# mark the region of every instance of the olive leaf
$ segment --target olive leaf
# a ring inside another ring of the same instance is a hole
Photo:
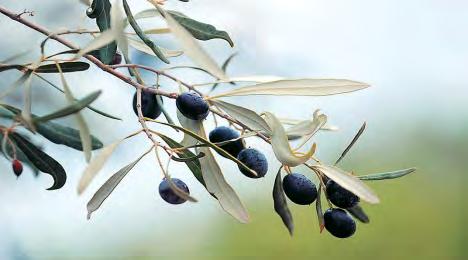
[[[334,165],[340,164],[339,163],[346,155],[352,147],[357,141],[359,138],[363,133],[366,127],[366,123],[365,121],[359,130],[350,143],[342,153],[340,157],[337,160]]]
[[[79,132],[78,130],[70,127],[64,126],[56,123],[50,122],[36,123],[36,131],[50,141],[56,144],[62,144],[80,151],[83,151],[83,147]],[[95,137],[96,136],[91,135],[91,146],[92,150],[100,149],[103,145],[101,141]]]
[[[208,71],[219,79],[223,80],[227,80],[228,78],[224,72],[214,60],[207,53],[199,44],[188,31],[173,18],[172,15],[168,13],[157,4],[153,3],[154,5],[165,19],[167,23],[173,34],[179,42],[185,54],[202,68]]]
[[[189,150],[187,149],[180,150],[181,153],[177,154],[181,159],[196,158],[184,161],[197,180],[204,186],[206,186],[203,177],[199,160],[199,158]],[[183,145],[175,141],[167,136],[160,133],[158,133],[158,136],[170,147],[174,149],[175,148],[179,148],[183,147]]]
[[[73,128],[59,124],[49,121],[45,122],[35,122],[37,133],[38,133],[50,141],[56,144],[62,144],[75,149],[82,151],[83,149],[79,133],[79,131]],[[7,118],[14,118],[15,115],[21,114],[21,110],[12,106],[0,104],[0,116]],[[102,148],[102,142],[98,139],[91,135],[91,142],[93,150]],[[32,114],[33,119],[37,118],[37,115]]]
[[[227,68],[235,56],[237,56],[237,53],[234,53],[232,54],[226,59],[221,68],[225,73],[227,70]],[[215,90],[219,84],[220,83],[214,83],[210,91],[211,92]],[[235,84],[234,82],[228,82],[231,83],[232,85],[236,85]]]
[[[100,55],[99,56],[101,60],[104,64],[110,64],[112,61],[117,49],[117,45],[114,37],[111,37],[115,31],[112,27],[111,18],[111,10],[112,6],[109,0],[94,0],[89,8],[86,13],[90,18],[96,19],[96,23],[102,33],[98,38],[102,38],[100,40],[106,39],[106,41],[102,41],[102,44],[94,49],[99,49]]]
[[[197,121],[189,119],[182,115],[182,114],[178,109],[177,112],[177,117],[180,123],[184,128],[192,130],[192,132],[196,133],[200,133],[200,127],[201,125]],[[195,138],[188,134],[184,134],[183,140],[182,140],[181,144],[184,146],[193,146],[199,143],[199,140]]]
[[[320,233],[323,231],[324,227],[324,217],[321,202],[322,184],[320,183],[317,194],[316,207],[316,212],[318,220],[319,225]]]
[[[350,214],[361,222],[364,223],[369,223],[370,221],[369,217],[367,215],[359,204],[351,208],[346,209]]]
[[[92,106],[88,105],[87,108],[94,112],[99,114],[105,117],[116,120],[120,120],[121,121],[122,119],[104,112],[97,109]],[[57,85],[38,74],[33,74],[51,86],[55,89],[63,93],[65,92],[59,87]],[[75,101],[77,100],[76,98]]]
[[[273,151],[276,157],[282,164],[287,166],[294,167],[304,163],[308,161],[312,157],[315,152],[316,147],[315,143],[307,153],[303,154],[292,150],[290,146],[286,132],[283,126],[273,113],[265,112],[265,120],[271,128],[271,143]]]
[[[130,8],[126,0],[123,0],[123,6],[129,23],[136,33],[139,38],[151,49],[156,56],[164,62],[166,63],[170,63],[168,59],[166,58],[162,52],[154,42],[149,39],[145,34],[134,18]]]
[[[224,177],[220,167],[211,151],[208,147],[198,148],[199,152],[203,152],[205,155],[203,158],[199,159],[203,178],[207,191],[215,197],[226,212],[242,223],[246,223],[249,222],[249,216],[247,210],[234,190],[227,182]],[[183,127],[173,126],[178,128],[186,134],[204,143],[206,143],[212,148],[219,152],[233,157],[220,148],[208,141],[201,121],[195,121],[199,125],[184,125],[187,120],[179,122],[184,126]],[[197,134],[191,131],[198,131]],[[167,125],[169,124],[163,123],[163,124]]]
[[[91,182],[103,167],[105,163],[109,158],[117,147],[124,139],[121,139],[109,145],[104,147],[100,153],[91,160],[81,176],[77,189],[77,194],[82,194],[84,190],[88,187]]]
[[[101,24],[98,20],[98,26],[102,24],[103,29],[100,28],[101,34],[90,42],[75,55],[75,60],[95,50],[102,48],[100,51],[100,56],[103,62],[104,63],[109,64],[112,60],[116,52],[117,44],[116,46],[115,41],[119,42],[119,45],[124,55],[128,54],[126,38],[124,34],[124,29],[125,25],[123,21],[123,16],[119,5],[110,6],[109,0],[94,0],[91,11],[87,12],[89,17],[94,18],[94,16],[99,15],[98,17],[101,17]],[[109,23],[111,27],[107,27]]]
[[[31,83],[32,79],[32,74],[29,74],[24,84],[24,99],[23,103],[24,103],[23,109],[21,112],[21,117],[23,120],[27,128],[34,132],[35,131],[35,127],[32,121],[32,111],[31,113],[32,107],[32,87]]]
[[[396,170],[398,171],[379,173],[366,175],[362,175],[357,177],[361,180],[368,181],[383,180],[399,178],[414,172],[416,171],[416,168],[408,168],[410,169]]]
[[[227,41],[233,48],[234,44],[228,33],[217,29],[212,25],[200,22],[188,17],[180,12],[172,11],[168,10],[167,13],[171,14],[175,20],[191,34],[195,38],[199,40],[205,41],[213,39],[221,39]],[[134,15],[135,20],[146,18],[157,17],[161,15],[157,10],[153,9],[148,9],[140,12]],[[153,30],[157,33],[167,33],[168,29],[156,29],[158,30]],[[145,33],[149,33],[146,30]],[[150,30],[148,31],[154,31]]]
[[[102,92],[102,91],[98,90],[98,91],[93,92],[83,98],[70,102],[70,105],[51,113],[47,115],[34,118],[34,123],[46,122],[47,121],[59,118],[68,116],[69,115],[77,113],[97,99]]]
[[[372,204],[376,204],[380,202],[379,199],[375,193],[357,177],[339,168],[332,166],[320,165],[310,166],[314,171],[318,171],[334,181],[339,185],[345,189],[348,190],[365,201]]]
[[[79,127],[79,133],[82,146],[86,161],[89,162],[91,158],[91,152],[92,148],[91,141],[91,136],[90,131],[86,122],[83,116],[77,111],[74,115],[76,121]],[[75,99],[72,93],[64,76],[60,66],[56,63],[58,69],[64,90],[65,96],[68,101],[70,105],[74,105]]]
[[[300,79],[296,80],[282,80],[257,84],[256,85],[243,87],[211,97],[211,99],[228,96],[264,95],[295,96],[322,96],[346,93],[360,90],[369,87],[369,85],[365,83],[342,79]]]
[[[42,172],[46,173],[52,176],[54,181],[53,185],[46,190],[54,190],[62,188],[66,182],[67,177],[64,168],[54,159],[19,134],[17,133],[12,133],[9,135],[16,145],[18,149],[20,149],[34,166]]]
[[[229,35],[226,31],[217,30],[215,26],[205,23],[199,22],[184,15],[178,12],[172,11],[166,11],[170,13],[175,20],[192,34],[193,37],[199,40],[205,41],[213,39],[222,39],[228,42],[231,47],[235,46]]]
[[[267,134],[271,132],[270,126],[268,124],[264,119],[255,112],[246,108],[242,107],[226,102],[219,100],[213,100],[209,102],[211,102],[223,110],[232,117],[237,120],[244,124],[250,128],[255,131],[261,131]]]
[[[312,120],[306,120],[302,121],[287,129],[286,132],[287,135],[289,140],[294,140],[302,138],[310,139],[317,131],[323,128],[327,121],[327,116],[323,114],[319,114],[319,110],[316,110],[313,115],[313,116]]]
[[[192,124],[184,125],[182,121],[183,127],[150,119],[146,117],[146,120],[160,124],[168,126],[174,129],[179,130],[183,132],[187,135],[194,139],[207,145],[208,147],[213,149],[220,154],[226,158],[234,162],[255,176],[257,176],[257,173],[251,169],[242,162],[237,159],[223,149],[211,142],[207,139],[203,129],[203,124],[199,121],[187,119],[188,122],[193,121]],[[196,130],[199,130],[198,134],[195,133]],[[205,156],[208,155],[204,152]]]
[[[287,228],[291,236],[293,235],[294,231],[294,227],[293,218],[291,213],[288,207],[286,198],[284,194],[281,177],[281,168],[280,168],[276,176],[272,194],[274,203],[274,208],[277,213],[281,218],[284,224]]]
[[[146,152],[134,161],[122,168],[110,177],[97,191],[90,200],[87,205],[87,212],[88,210],[87,219],[89,220],[93,212],[100,208],[102,204],[122,180],[139,161],[153,149],[152,148]]]
[[[90,66],[89,64],[85,62],[78,61],[76,62],[66,62],[58,63],[58,65],[54,64],[50,64],[42,65],[35,69],[34,70],[35,73],[59,73],[57,66],[60,66],[63,73],[74,72],[83,71],[88,70]]]
[[[135,39],[131,37],[127,37],[128,42],[130,46],[141,52],[154,56],[155,55],[151,48],[149,47],[143,42],[139,40]],[[159,49],[163,55],[163,56],[171,58],[172,57],[177,57],[183,54],[183,52],[182,51],[166,49],[159,46]]]
[[[7,96],[8,95],[21,85],[31,76],[31,72],[29,71],[28,71],[25,73],[8,87],[0,94],[0,100]]]

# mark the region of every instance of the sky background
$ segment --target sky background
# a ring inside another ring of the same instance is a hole
[[[200,202],[195,204],[187,203],[177,207],[164,203],[156,192],[161,176],[152,156],[145,158],[124,180],[90,221],[86,221],[86,202],[109,176],[142,153],[149,144],[143,136],[125,142],[113,156],[99,176],[82,196],[76,196],[76,185],[86,164],[83,155],[68,148],[51,144],[39,137],[35,139],[51,154],[56,154],[68,173],[68,183],[59,191],[44,191],[50,184],[50,178],[44,175],[36,179],[27,171],[18,181],[10,171],[10,165],[3,159],[0,166],[0,258],[61,258],[125,256],[186,256],[203,259],[225,256],[320,256],[357,258],[433,258],[458,259],[467,254],[462,245],[467,242],[462,221],[467,216],[463,204],[468,132],[468,37],[465,31],[468,26],[468,2],[453,0],[374,1],[270,0],[242,1],[196,0],[186,3],[169,0],[166,8],[179,10],[195,19],[209,23],[229,32],[236,45],[232,50],[224,41],[214,40],[202,44],[220,63],[233,52],[239,52],[228,70],[229,75],[240,76],[259,74],[296,78],[346,78],[370,83],[373,87],[356,93],[330,97],[237,97],[229,100],[260,112],[271,111],[281,117],[299,119],[310,118],[314,110],[320,108],[341,131],[334,133],[320,133],[317,138],[320,159],[333,162],[365,120],[368,130],[343,163],[343,168],[362,174],[412,167],[418,167],[418,173],[399,180],[369,184],[381,196],[382,203],[376,206],[364,206],[371,216],[371,225],[358,224],[358,231],[351,240],[338,240],[327,234],[319,234],[314,208],[292,206],[297,228],[296,237],[290,238],[272,208],[271,189],[278,166],[269,147],[254,139],[248,141],[248,145],[262,150],[270,160],[270,172],[259,181],[243,178],[231,162],[219,158],[225,174],[249,209],[252,224],[241,225],[223,212],[185,168],[174,163],[171,168],[172,175],[183,179]],[[123,118],[123,123],[107,119],[88,111],[84,112],[94,134],[107,144],[139,128],[131,107],[133,88],[93,68],[84,73],[67,74],[67,79],[78,97],[100,88],[104,93],[95,103],[96,107]],[[30,1],[0,0],[0,4],[14,11],[33,10],[36,16],[28,18],[55,31],[65,28],[95,28],[94,22],[85,16],[86,7],[77,0],[52,0]],[[33,49],[22,61],[36,60],[43,36],[0,15],[0,60],[27,49]],[[39,114],[65,104],[63,96],[38,81],[32,81],[37,100],[33,111]],[[176,71],[176,75],[190,82],[206,82],[210,78],[188,71]],[[157,67],[165,66],[137,52],[132,52],[135,61]],[[16,72],[2,73],[2,87],[6,87],[20,75]],[[143,0],[129,1],[134,13],[151,7]],[[170,37],[155,37],[163,46],[178,49]],[[146,29],[162,25],[156,18],[141,22]],[[21,91],[3,101],[15,105],[22,100]],[[47,49],[50,53],[62,50],[62,46],[50,42]],[[83,46],[90,37],[68,37]],[[186,58],[175,58],[173,64],[192,64]],[[175,105],[167,100],[169,111],[175,115]],[[175,90],[175,85],[163,82],[164,89]],[[51,80],[58,82],[58,77],[48,76]],[[72,119],[61,122],[73,124]]]

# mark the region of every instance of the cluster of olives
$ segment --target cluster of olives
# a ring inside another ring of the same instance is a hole
[[[329,208],[324,214],[324,223],[326,230],[336,237],[341,238],[346,238],[352,236],[356,230],[356,223],[344,209],[352,208],[358,204],[360,198],[342,187],[332,180],[328,180],[326,186],[326,193],[327,197],[333,204],[340,208]],[[313,203],[317,198],[317,189],[314,183],[304,175],[296,173],[292,173],[286,175],[283,179],[283,188],[284,192],[289,199],[296,204],[303,205],[308,205]]]
[[[216,128],[209,133],[209,140],[213,143],[223,143],[218,146],[243,163],[252,170],[256,172],[256,175],[244,168],[239,166],[241,173],[250,178],[259,178],[265,176],[268,170],[268,163],[266,158],[259,150],[252,148],[247,148],[243,139],[240,139],[240,134],[233,129],[225,126],[221,126]],[[191,120],[203,120],[209,115],[209,104],[198,93],[192,92],[187,92],[178,96],[176,100],[176,105],[180,113]],[[157,101],[158,96],[150,92],[143,91],[141,95],[141,108],[143,117],[154,119],[160,116],[162,110]],[[167,202],[171,204],[180,204],[185,202],[185,199],[181,198],[175,194],[169,185],[168,180],[164,179],[160,184],[159,189],[160,196]],[[189,190],[186,184],[180,179],[173,178],[172,181],[178,188],[189,194]],[[137,104],[137,96],[135,92],[133,99],[133,109],[136,115],[138,115]]]
[[[245,141],[240,138],[239,132],[231,128],[224,126],[218,126],[209,133],[209,140],[213,143],[220,143],[219,147],[243,163],[252,170],[256,172],[256,175],[244,168],[239,166],[239,169],[242,174],[250,178],[259,178],[264,177],[268,170],[268,163],[266,158],[263,153],[253,148],[246,148]],[[357,205],[359,201],[359,197],[350,192],[331,180],[327,180],[326,189],[327,198],[338,208],[330,208],[324,214],[324,224],[326,229],[333,235],[340,238],[346,238],[352,236],[356,230],[356,223],[344,209],[352,208]],[[283,179],[283,188],[286,195],[292,202],[301,205],[311,205],[317,198],[317,187],[312,181],[302,174],[296,173],[292,173],[286,175]],[[180,113],[186,117],[193,120],[203,120],[209,115],[209,105],[199,93],[191,92],[187,92],[178,96],[176,100],[176,105]],[[157,101],[158,96],[153,93],[143,91],[141,99],[141,109],[144,117],[155,119],[161,114],[162,110]],[[159,192],[161,197],[167,202],[171,204],[181,204],[187,200],[179,197],[171,188],[166,178],[159,184]],[[189,194],[189,190],[186,184],[180,179],[173,178],[172,181],[179,189]],[[133,98],[133,107],[135,114],[138,114],[136,104],[137,98],[136,93]]]

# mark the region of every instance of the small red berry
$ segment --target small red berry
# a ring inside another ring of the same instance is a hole
[[[14,161],[13,159],[12,166],[14,174],[18,177],[22,174],[23,169],[23,165],[22,164],[19,160],[15,159]]]

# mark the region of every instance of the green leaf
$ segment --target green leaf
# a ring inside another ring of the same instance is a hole
[[[187,129],[192,129],[186,126],[182,127],[175,125],[174,125],[167,123],[161,122],[147,118],[145,118],[149,121],[164,125],[169,126],[175,129],[179,130],[183,132],[189,136],[205,144],[226,158],[234,162],[240,166],[241,167],[249,171],[255,176],[257,176],[256,172],[249,168],[243,163],[236,158],[234,157],[223,149],[208,140],[202,130],[203,127],[200,121],[191,120],[189,121],[194,121],[195,124],[199,124],[199,130],[200,130],[199,134],[197,134]],[[198,127],[196,128],[191,128],[193,129],[197,129]],[[207,154],[204,151],[205,155]]]
[[[73,128],[49,121],[47,122],[35,122],[37,132],[50,141],[56,144],[62,144],[75,149],[82,151],[82,145],[79,133],[79,131]],[[7,118],[14,118],[15,115],[21,114],[21,110],[12,106],[0,104],[0,116]],[[91,136],[93,150],[102,148],[103,144],[97,137]],[[32,114],[33,120],[39,116]]]
[[[359,138],[363,133],[366,127],[366,123],[365,121],[359,130],[350,143],[342,153],[340,157],[337,160],[334,165],[337,165],[346,155],[352,147],[357,141]]]
[[[41,171],[50,175],[51,175],[54,181],[53,185],[46,190],[54,190],[59,189],[65,185],[67,176],[64,168],[54,159],[47,154],[42,151],[23,137],[17,133],[11,133],[10,136],[15,143],[18,148],[24,153],[31,163]]]
[[[365,201],[372,204],[376,204],[380,202],[380,201],[376,194],[366,185],[358,178],[347,172],[339,168],[333,166],[319,165],[309,167],[314,171],[318,171],[334,181],[345,189],[353,193],[360,198]]]
[[[227,70],[228,65],[230,64],[233,59],[237,54],[238,53],[234,53],[232,54],[226,59],[221,68],[222,68],[222,69],[225,73]],[[215,83],[212,87],[210,91],[211,92],[215,90],[219,84],[220,83]],[[232,85],[236,85],[235,84],[234,82],[228,82],[231,83]]]
[[[322,129],[325,124],[327,121],[327,116],[323,114],[319,114],[319,110],[315,110],[312,120],[304,120],[289,128],[288,128],[286,132],[289,140],[294,140],[299,139],[304,137],[309,138],[313,136],[318,130]]]
[[[87,219],[90,219],[92,213],[98,209],[99,209],[102,204],[108,197],[116,187],[122,180],[130,171],[145,155],[149,153],[153,149],[150,149],[134,161],[121,169],[109,178],[98,190],[87,204],[87,209],[88,213],[87,215]]]
[[[158,46],[154,44],[154,42],[149,39],[145,34],[134,18],[129,6],[126,0],[123,0],[123,5],[128,21],[140,39],[153,51],[156,56],[164,62],[169,64],[170,63],[168,59],[166,58],[158,47]]]
[[[90,66],[88,63],[79,61],[77,62],[66,62],[58,63],[58,64],[61,68],[63,73],[71,72],[84,71],[88,70]],[[54,64],[50,64],[42,65],[35,69],[34,72],[37,73],[59,73],[59,71],[55,63]]]
[[[88,187],[91,182],[103,167],[105,163],[110,157],[119,144],[123,141],[123,139],[115,142],[103,148],[101,152],[96,156],[90,162],[84,171],[80,179],[77,190],[77,193],[80,194]]]
[[[44,116],[38,117],[34,119],[35,123],[48,121],[51,120],[67,116],[76,113],[80,111],[96,100],[102,92],[102,91],[98,90],[100,91],[95,91],[81,99],[76,100],[78,101],[73,101],[70,105]]]
[[[202,185],[206,187],[205,182],[204,182],[201,170],[200,162],[198,158],[191,160],[185,161],[186,164],[195,177]],[[174,148],[179,148],[183,147],[181,144],[168,137],[165,135],[159,133],[158,135],[169,147]],[[181,152],[178,156],[183,159],[192,158],[196,157],[196,155],[191,152],[191,151],[187,149],[182,149],[184,150],[180,150]]]
[[[208,192],[217,199],[223,209],[229,214],[238,220],[242,223],[247,223],[249,220],[249,216],[247,210],[234,190],[227,182],[224,177],[220,167],[211,151],[208,147],[203,147],[198,150],[206,155],[200,159],[201,170]],[[193,128],[187,128],[192,125],[184,125],[185,120],[180,123],[185,127],[179,127],[181,131],[195,138],[200,138],[199,141],[206,140],[206,134],[201,121],[196,121],[198,125]],[[216,145],[210,146],[215,149],[223,151],[225,150],[218,148]],[[198,131],[196,135],[190,130]]]
[[[18,79],[7,88],[0,94],[0,100],[7,96],[8,95],[13,91],[20,86],[27,80],[28,80],[31,75],[31,71],[30,73],[29,71],[25,73]]]
[[[36,131],[50,141],[56,144],[61,144],[75,149],[83,152],[83,146],[80,137],[79,131],[76,129],[55,123],[49,121],[49,122],[36,123]],[[102,142],[94,136],[91,135],[91,139],[92,149],[94,150],[102,148],[103,146]]]
[[[257,84],[256,85],[243,87],[211,97],[212,99],[227,96],[236,96],[259,95],[268,95],[291,96],[323,96],[341,94],[360,90],[369,87],[366,83],[359,82],[341,79],[299,79],[297,80],[282,80]]]
[[[383,180],[399,178],[414,172],[416,171],[416,168],[408,168],[410,169],[397,170],[397,171],[381,173],[372,174],[359,176],[357,177],[361,180],[368,181]]]
[[[87,162],[91,159],[91,152],[92,148],[91,141],[91,136],[90,131],[86,122],[83,116],[78,112],[77,111],[74,115],[76,121],[79,127],[79,133],[82,145],[84,155]],[[59,71],[66,98],[70,104],[70,105],[74,105],[75,99],[66,81],[60,66],[57,63],[57,68]]]
[[[291,236],[293,235],[294,231],[294,227],[293,218],[291,213],[288,207],[286,197],[285,197],[282,185],[281,174],[281,168],[280,168],[275,179],[275,181],[272,194],[274,203],[274,208],[277,213],[281,218],[284,224],[287,228]]]
[[[362,206],[357,205],[351,208],[346,209],[350,214],[361,222],[366,224],[370,222],[370,220],[366,213],[364,211],[361,207]]]
[[[246,125],[250,128],[255,131],[261,131],[268,134],[271,133],[271,128],[264,119],[255,112],[246,108],[242,107],[226,102],[219,100],[210,101],[223,110],[232,117]]]
[[[87,106],[88,109],[92,110],[92,111],[101,115],[108,118],[121,121],[122,119],[109,114],[99,110],[91,106]],[[36,74],[34,75],[36,76],[42,80],[47,83],[55,89],[63,93],[65,92],[59,87],[55,84],[51,82],[45,78],[40,75]],[[77,99],[74,100],[77,101]]]
[[[312,157],[315,152],[316,146],[315,144],[310,148],[308,152],[304,154],[298,152],[291,149],[286,132],[283,126],[273,113],[265,112],[265,120],[268,124],[271,129],[271,143],[273,151],[276,157],[282,164],[287,166],[294,167],[304,163],[308,161]]]
[[[208,53],[204,50],[188,31],[172,17],[172,15],[168,13],[158,5],[154,4],[158,11],[162,14],[166,21],[173,34],[179,42],[185,54],[200,67],[208,71],[219,79],[223,80],[227,80],[228,78],[224,72]]]
[[[89,18],[96,19],[96,22],[101,32],[110,31],[111,29],[111,13],[110,15],[112,5],[111,5],[109,0],[94,0],[92,3],[90,8],[86,12]],[[100,46],[95,49],[100,48],[100,55],[101,61],[105,64],[110,64],[112,61],[117,49],[117,45],[114,38]]]
[[[200,40],[205,41],[213,39],[222,39],[228,42],[232,48],[235,45],[226,31],[217,30],[215,26],[205,23],[199,22],[184,15],[178,12],[172,11],[168,11],[176,21],[180,24],[192,34],[194,38]]]
[[[321,201],[321,198],[322,184],[320,184],[318,190],[317,194],[316,207],[316,213],[317,215],[320,232],[320,234],[323,230],[325,226],[324,222],[324,218]]]
[[[129,45],[139,51],[150,55],[155,56],[155,55],[154,51],[143,42],[139,40],[135,39],[131,37],[127,37],[127,38]],[[160,47],[158,47],[164,57],[177,57],[183,54],[183,51],[171,50]]]

